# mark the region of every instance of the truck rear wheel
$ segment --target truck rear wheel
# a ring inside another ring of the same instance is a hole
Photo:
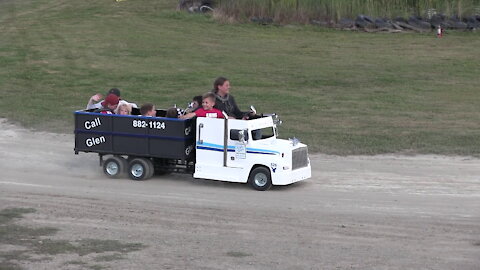
[[[256,167],[251,171],[248,182],[249,182],[250,186],[256,190],[263,191],[268,190],[272,185],[270,170],[264,167]]]
[[[106,175],[111,178],[117,178],[121,176],[124,172],[127,164],[125,159],[121,157],[117,156],[114,156],[109,158],[103,162],[103,170]]]
[[[132,180],[138,180],[136,181],[145,180],[149,178],[152,177],[153,173],[153,166],[152,162],[148,159],[144,158],[135,158],[130,161],[129,166],[128,172],[129,176]]]

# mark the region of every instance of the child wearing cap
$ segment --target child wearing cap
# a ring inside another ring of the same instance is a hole
[[[93,95],[89,100],[86,107],[86,110],[95,110],[102,109],[103,107],[102,102],[103,104],[103,99],[101,102],[101,100],[103,97],[103,95],[99,93]],[[111,88],[107,93],[106,95],[114,94],[115,95],[120,99],[118,100],[122,100],[120,96],[120,90],[117,88]],[[137,108],[137,105],[134,103],[130,103],[128,102],[132,108]]]
[[[101,104],[102,104],[102,108],[96,110],[95,112],[106,114],[113,114],[115,109],[116,109],[119,102],[119,97],[114,94],[109,94]]]
[[[213,93],[209,92],[202,96],[202,107],[197,109],[196,111],[180,116],[180,118],[185,119],[191,118],[196,116],[197,117],[221,118],[225,118],[224,117],[221,111],[215,108],[213,108],[215,104],[215,96]]]

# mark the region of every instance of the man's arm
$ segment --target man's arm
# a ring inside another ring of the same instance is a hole
[[[235,100],[233,96],[230,96],[231,100],[231,104],[234,109],[233,108],[233,113],[236,118],[238,119],[242,119],[247,114],[246,112],[242,112],[237,105]]]
[[[86,107],[86,110],[95,109],[103,108],[102,107],[101,102],[98,102],[104,97],[100,94],[94,94],[89,100]]]

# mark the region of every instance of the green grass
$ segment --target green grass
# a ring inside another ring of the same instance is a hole
[[[444,38],[438,40],[433,33],[375,34],[335,31],[309,26],[262,26],[251,24],[222,24],[207,16],[175,12],[176,1],[62,1],[58,0],[0,1],[0,30],[2,34],[0,45],[0,116],[33,128],[61,132],[73,132],[73,111],[84,107],[89,97],[97,92],[104,93],[111,87],[120,87],[124,98],[137,103],[153,102],[161,109],[177,104],[183,107],[193,96],[209,91],[216,76],[226,76],[231,80],[232,92],[244,111],[252,104],[261,112],[277,112],[285,122],[280,131],[283,138],[295,136],[309,144],[310,150],[333,154],[374,154],[390,152],[480,155],[480,94],[480,32],[447,32]]]

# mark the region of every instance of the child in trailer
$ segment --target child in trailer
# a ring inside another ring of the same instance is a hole
[[[116,109],[119,102],[119,97],[114,94],[109,94],[101,104],[102,104],[102,108],[95,110],[94,112],[105,114],[113,114],[115,109]]]
[[[217,109],[213,108],[215,104],[215,95],[210,92],[205,94],[202,97],[202,108],[197,109],[195,112],[193,112],[180,116],[181,119],[187,119],[195,117],[201,117],[220,118],[224,118],[224,117],[221,111]]]
[[[198,109],[201,108],[202,102],[202,96],[195,96],[192,98],[192,102],[190,103],[185,111],[185,113],[189,113],[194,112]]]
[[[97,93],[90,98],[86,107],[86,110],[95,110],[102,109],[103,105],[102,104],[104,100],[102,100],[103,96],[102,94],[98,93]],[[117,88],[112,88],[107,92],[106,96],[112,94],[116,95],[119,99],[120,100],[124,102],[129,103],[131,107],[136,108],[138,106],[134,103],[130,103],[122,99],[120,95],[120,90]]]
[[[169,108],[166,112],[166,116],[164,117],[171,118],[177,118],[179,117],[177,108],[173,107],[171,108]]]
[[[152,117],[156,116],[156,111],[155,106],[151,103],[145,103],[147,104],[143,104],[140,109],[140,112],[142,116]]]
[[[122,100],[120,100],[118,105],[116,109],[114,110],[115,114],[124,115],[131,115],[132,107],[133,106],[129,103]]]

